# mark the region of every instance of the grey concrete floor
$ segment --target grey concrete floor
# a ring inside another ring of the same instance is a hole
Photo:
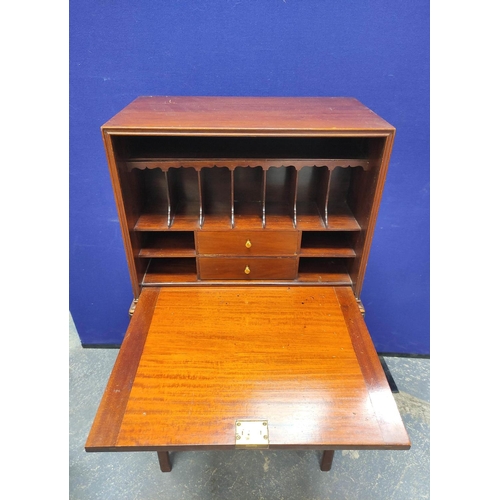
[[[429,498],[430,430],[430,360],[387,356],[385,360],[400,392],[394,395],[413,446],[410,451],[336,451],[331,472],[319,471],[320,451],[234,451],[180,452],[171,454],[173,471],[165,474],[160,471],[156,454],[147,452],[125,453],[85,453],[84,444],[117,354],[117,349],[83,349],[70,316],[69,388],[69,490],[71,499],[141,499],[267,499],[412,500]]]

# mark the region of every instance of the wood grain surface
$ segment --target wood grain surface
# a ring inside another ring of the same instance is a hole
[[[354,262],[347,267],[348,279],[327,279],[332,285],[350,283],[357,298],[360,294],[396,129],[354,98],[343,97],[236,97],[141,96],[136,99],[101,127],[121,225],[134,296],[138,298],[143,285],[196,282],[192,265],[187,261],[177,261],[183,267],[177,272],[172,272],[168,261],[157,264],[163,269],[150,276],[145,275],[149,257],[191,257],[192,250],[165,250],[161,245],[141,246],[144,239],[134,233],[148,231],[274,231],[360,231],[351,247],[321,253],[325,257],[352,257]],[[310,282],[315,274],[322,285],[322,269],[317,273],[299,272],[298,281]],[[309,251],[310,256],[320,254]]]
[[[265,256],[293,255],[297,254],[299,234],[297,231],[276,231],[270,232],[258,231],[212,232],[197,232],[197,248],[199,254],[214,255]]]
[[[141,357],[145,341],[147,337],[151,320],[155,311],[155,307],[160,288],[148,288],[143,291],[137,304],[121,348],[111,374],[87,440],[85,447],[87,451],[97,451],[101,449],[106,449],[115,445],[128,398]]]
[[[204,97],[164,96],[142,96],[135,100],[102,127],[107,130],[114,129],[150,129],[159,128],[164,130],[177,131],[187,130],[192,133],[197,130],[203,131],[207,129],[229,132],[233,131],[246,132],[250,131],[299,132],[350,130],[393,131],[392,126],[354,98],[344,97],[311,97],[297,98],[275,97]]]
[[[237,257],[199,257],[198,260],[200,279],[205,280],[234,279],[263,280],[267,279],[272,280],[294,280],[297,276],[297,271],[298,259],[291,257],[277,258]]]
[[[351,340],[367,387],[370,393],[370,400],[378,420],[380,432],[387,442],[406,442],[409,448],[410,441],[403,425],[395,425],[399,420],[399,414],[397,406],[382,368],[373,343],[360,312],[358,304],[354,297],[351,289],[338,287],[336,291],[339,303],[347,326],[350,332]]]
[[[368,335],[350,288],[316,287],[219,287],[201,288],[174,287],[160,290],[140,361],[129,395],[121,397],[126,407],[108,441],[88,438],[87,451],[107,449],[111,451],[233,448],[235,444],[234,422],[238,419],[268,419],[270,448],[371,448],[404,449],[409,447],[409,442],[391,393],[372,345],[365,340]],[[103,435],[98,421],[93,434]],[[357,319],[346,321],[346,314]]]

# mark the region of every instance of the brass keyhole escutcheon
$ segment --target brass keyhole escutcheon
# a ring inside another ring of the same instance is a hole
[[[245,244],[246,248],[249,248],[247,249],[251,248],[252,245],[249,239],[248,239]]]
[[[246,275],[250,274],[250,268],[247,266],[246,266],[244,271]]]

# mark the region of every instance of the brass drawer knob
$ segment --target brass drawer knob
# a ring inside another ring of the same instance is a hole
[[[244,272],[244,273],[248,275],[249,273],[250,275],[250,268],[247,266],[246,265]]]
[[[249,248],[247,249],[251,248],[252,245],[249,239],[246,241],[246,245],[245,243],[246,248]]]

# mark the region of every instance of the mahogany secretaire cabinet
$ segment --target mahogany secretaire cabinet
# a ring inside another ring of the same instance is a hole
[[[330,470],[335,449],[408,449],[411,445],[363,318],[359,299],[396,129],[353,98],[139,97],[101,127],[120,221],[134,296],[130,323],[86,443],[86,451],[157,451],[162,471],[171,470],[169,451],[247,448],[324,450],[320,470]]]

